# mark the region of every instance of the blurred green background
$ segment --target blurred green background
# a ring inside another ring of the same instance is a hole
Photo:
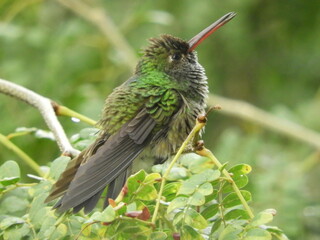
[[[206,70],[211,93],[249,102],[281,118],[287,119],[319,132],[320,124],[320,7],[319,1],[237,0],[232,1],[206,0],[161,1],[89,0],[85,1],[61,0],[0,0],[0,78],[20,84],[94,119],[98,119],[106,96],[117,86],[128,78],[133,73],[133,67],[142,47],[147,45],[147,39],[165,32],[188,40],[205,27],[226,13],[232,11],[237,12],[237,17],[204,42],[198,49],[199,60]],[[275,208],[278,212],[274,224],[282,228],[291,239],[320,239],[320,180],[319,151],[306,144],[263,128],[250,122],[214,112],[210,117],[204,138],[207,146],[214,152],[221,162],[228,162],[232,165],[243,162],[253,166],[249,188],[253,195],[253,208],[258,211],[268,208]],[[46,129],[46,125],[37,111],[24,103],[0,94],[0,133],[7,135],[20,126]],[[12,140],[40,164],[46,164],[60,154],[55,142],[30,136],[25,136]],[[105,15],[109,21],[108,32],[104,33],[87,18],[96,19],[93,9]],[[81,123],[75,123],[65,117],[60,119],[69,137],[88,125]],[[19,161],[18,157],[0,144],[0,162],[11,159]],[[117,40],[118,32],[125,39],[124,43]],[[25,174],[32,171],[21,163]],[[82,9],[82,4],[88,6]]]

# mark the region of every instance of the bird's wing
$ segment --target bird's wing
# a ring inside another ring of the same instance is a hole
[[[143,105],[135,116],[121,127],[112,135],[102,141],[88,157],[83,157],[86,161],[79,166],[79,160],[74,163],[72,169],[73,174],[67,173],[63,173],[71,176],[71,183],[63,183],[63,179],[60,181],[63,187],[63,192],[57,190],[53,195],[48,196],[49,201],[63,194],[63,197],[56,203],[55,207],[62,212],[73,208],[74,213],[84,208],[85,212],[89,212],[93,209],[105,187],[109,184],[111,188],[111,194],[116,197],[127,177],[126,171],[133,161],[144,149],[152,140],[155,134],[162,129],[170,120],[179,108],[179,104],[182,104],[179,94],[174,90],[167,90],[162,92],[154,91],[150,91],[152,94],[144,101]],[[76,172],[72,179],[72,175]]]
[[[71,208],[75,208],[90,199],[98,193],[100,195],[104,188],[128,168],[132,162],[141,152],[151,139],[151,133],[157,122],[143,109],[130,122],[126,124],[114,135],[108,138],[108,140],[97,150],[95,154],[91,156],[85,164],[81,165],[63,197],[59,207],[59,211],[65,211]]]

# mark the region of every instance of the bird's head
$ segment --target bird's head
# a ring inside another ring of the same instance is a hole
[[[201,42],[222,26],[232,19],[235,15],[235,13],[228,13],[195,36],[190,41],[185,41],[179,38],[168,35],[162,35],[158,38],[150,38],[150,44],[144,51],[142,59],[137,67],[137,73],[148,73],[155,70],[161,72],[163,72],[177,80],[185,80],[189,78],[194,79],[205,79],[204,69],[202,67],[198,62],[197,55],[194,50]]]

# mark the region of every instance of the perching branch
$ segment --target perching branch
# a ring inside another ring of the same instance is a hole
[[[298,140],[308,144],[320,150],[320,134],[312,130],[295,123],[288,120],[282,119],[273,115],[250,104],[242,101],[229,99],[219,96],[214,95],[210,95],[208,103],[211,105],[218,104],[222,106],[221,113],[237,117],[251,122],[261,125],[261,126],[290,137]]]
[[[25,102],[39,110],[45,122],[48,127],[53,133],[60,149],[63,154],[75,156],[78,155],[79,151],[73,148],[70,143],[60,123],[57,118],[50,99],[44,97],[34,92],[23,87],[8,81],[0,79],[0,92]]]
[[[57,116],[66,116],[74,118],[76,118],[81,121],[93,126],[94,126],[98,123],[97,122],[87,117],[72,110],[64,106],[58,104],[54,102],[52,102],[52,105]]]

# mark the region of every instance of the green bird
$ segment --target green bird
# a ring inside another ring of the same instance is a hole
[[[82,152],[77,157],[70,161],[65,170],[53,187],[50,194],[46,200],[48,202],[60,197],[62,198],[53,206],[62,212],[72,209],[76,213],[83,208],[85,213],[90,212],[96,205],[104,190],[108,185],[105,207],[107,206],[109,198],[116,199],[132,170],[132,166],[139,162],[162,163],[176,152],[192,129],[199,114],[204,114],[206,106],[205,102],[208,92],[207,79],[204,69],[198,62],[197,55],[194,49],[205,39],[216,30],[234,17],[235,13],[231,12],[219,19],[187,42],[179,38],[168,35],[162,35],[158,38],[150,38],[150,44],[144,51],[143,55],[137,65],[134,75],[128,80],[118,87],[107,97],[101,119],[98,124],[101,130],[95,142]]]

